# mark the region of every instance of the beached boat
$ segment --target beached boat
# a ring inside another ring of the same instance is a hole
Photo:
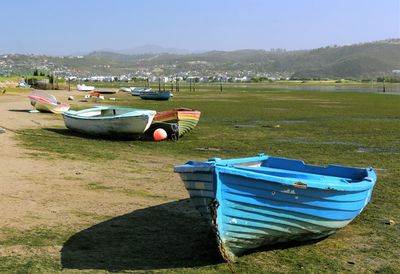
[[[32,87],[29,85],[24,81],[21,82],[20,81],[16,87],[21,88],[28,88]]]
[[[120,137],[135,137],[135,135],[143,134],[150,126],[156,112],[152,110],[148,110],[129,108],[112,107],[104,106],[97,107],[86,109],[79,111],[68,111],[63,114],[64,120],[66,127],[74,131],[90,135],[97,136]]]
[[[189,162],[184,165],[175,167],[175,172],[179,173],[196,207],[204,217],[208,219],[216,232],[217,238],[222,256],[227,260],[233,260],[246,251],[260,246],[290,241],[304,241],[322,238],[345,226],[361,213],[370,200],[376,180],[376,174],[372,168],[356,168],[343,166],[331,165],[325,167],[306,164],[302,161],[261,155],[255,157],[223,160],[215,158],[205,162]]]
[[[144,88],[132,87],[130,88],[132,96],[140,96],[141,91],[142,92],[146,92],[151,91],[151,88],[146,89]]]
[[[169,100],[172,95],[170,91],[166,90],[165,91],[161,90],[156,90],[148,89],[150,90],[145,90],[140,92],[140,98],[146,100]]]
[[[182,136],[193,129],[197,124],[200,118],[201,113],[200,111],[188,108],[175,108],[170,110],[158,112],[156,114],[153,121],[156,122],[164,122],[177,123],[179,128],[179,136]]]
[[[84,84],[78,84],[77,86],[77,90],[79,91],[83,91],[85,92],[90,91],[94,91],[95,89],[95,87],[93,86],[87,86]]]
[[[130,93],[131,92],[131,88],[123,87],[124,88],[120,88],[119,91],[124,92],[129,92]]]
[[[57,101],[56,97],[43,91],[37,90],[32,91],[28,96],[30,99],[31,105],[37,110],[43,112],[50,112],[58,114],[60,114],[68,110],[69,110],[70,106],[67,104],[63,104]]]

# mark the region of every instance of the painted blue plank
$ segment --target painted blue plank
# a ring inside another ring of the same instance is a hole
[[[199,211],[211,217],[209,204],[214,198],[219,204],[217,211],[217,228],[222,240],[219,244],[225,247],[226,255],[231,259],[247,250],[261,245],[292,240],[304,240],[320,238],[330,234],[350,223],[365,207],[370,200],[376,180],[376,174],[372,168],[359,168],[331,165],[325,167],[305,164],[304,161],[259,155],[254,157],[231,159],[224,159],[214,158],[204,162],[189,162],[184,165],[175,167],[175,172],[179,172],[185,184]]]
[[[228,182],[229,178],[220,178],[222,179],[226,179],[226,183],[222,186],[224,191],[230,194],[238,196],[244,196],[257,198],[261,198],[285,202],[291,203],[308,205],[318,207],[330,209],[346,210],[351,211],[358,210],[363,207],[368,194],[367,191],[360,193],[356,196],[357,200],[356,199],[352,200],[342,201],[328,200],[322,199],[316,196],[313,197],[296,194],[292,194],[278,191],[274,189],[274,183],[271,184],[271,190],[266,190],[258,188],[253,187],[252,181],[247,180],[239,183],[236,180],[235,183]]]

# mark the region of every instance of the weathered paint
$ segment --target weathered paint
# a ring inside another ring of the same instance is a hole
[[[351,222],[364,208],[370,200],[376,180],[375,172],[370,168],[356,168],[330,165],[326,167],[307,165],[301,161],[260,155],[256,157],[222,160],[217,158],[211,159],[207,162],[189,162],[185,165],[175,167],[175,171],[179,172],[192,199],[197,200],[196,207],[199,211],[209,213],[210,209],[204,205],[206,201],[215,200],[219,203],[216,220],[221,249],[229,259],[233,260],[245,251],[264,245],[295,240],[301,241],[320,238],[331,234]],[[210,187],[207,192],[202,192],[205,185]],[[199,180],[201,184],[191,183]],[[260,164],[249,164],[256,162]]]
[[[66,127],[72,130],[90,135],[109,136],[130,136],[136,134],[141,134],[148,129],[156,112],[152,110],[146,110],[127,108],[108,107],[104,106],[105,107],[98,107],[87,109],[80,111],[70,111],[63,113],[64,120]]]
[[[171,122],[178,123],[179,131],[179,135],[180,137],[192,130],[197,124],[201,116],[201,112],[197,110],[185,108],[175,108],[170,110],[158,112],[154,118],[154,121]]]

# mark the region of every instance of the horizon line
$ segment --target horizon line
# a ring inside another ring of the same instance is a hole
[[[43,56],[58,57],[81,56],[85,56],[93,53],[100,52],[104,52],[117,54],[124,55],[138,55],[161,54],[184,55],[189,55],[205,53],[212,52],[231,52],[247,50],[257,50],[269,52],[274,52],[276,49],[276,53],[304,51],[309,51],[322,48],[341,47],[366,44],[372,43],[387,42],[400,42],[400,37],[396,38],[389,38],[378,40],[366,41],[354,43],[342,44],[336,44],[336,43],[318,47],[310,48],[289,49],[276,47],[278,48],[272,47],[268,49],[258,48],[243,48],[227,50],[217,49],[191,50],[179,48],[171,47],[165,47],[154,44],[149,43],[134,47],[130,48],[120,49],[98,49],[79,52],[75,53],[65,54],[35,53],[31,53],[11,52],[0,53],[0,55],[24,55]],[[160,49],[181,51],[186,53],[172,53],[167,51],[163,52],[147,52],[132,54],[127,53],[123,53],[123,51],[126,51],[138,49],[146,47],[156,47]]]

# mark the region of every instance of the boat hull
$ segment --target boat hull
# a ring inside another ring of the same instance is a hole
[[[201,112],[197,110],[185,108],[176,108],[170,110],[158,112],[154,118],[154,121],[165,122],[177,123],[179,128],[179,135],[180,137],[191,131],[197,125],[200,118]]]
[[[161,101],[165,100],[169,100],[171,96],[171,92],[169,91],[157,91],[151,90],[149,91],[144,91],[140,92],[140,98],[144,100],[157,100]]]
[[[304,241],[326,237],[348,224],[361,213],[371,198],[373,187],[376,181],[376,175],[372,169],[361,169],[335,166],[321,167],[306,165],[300,161],[265,156],[246,158],[248,159],[240,163],[233,160],[218,160],[200,163],[189,162],[185,165],[176,167],[174,171],[179,172],[191,197],[200,213],[207,218],[215,229],[222,255],[227,260],[234,260],[246,251],[265,245],[291,241]]]
[[[35,109],[41,112],[49,112],[57,114],[61,114],[69,110],[70,106],[66,104],[59,104],[50,102],[47,100],[43,98],[29,95],[28,97],[30,98],[31,104]]]
[[[67,112],[63,114],[66,127],[74,131],[90,135],[96,136],[119,137],[132,137],[141,134],[147,130],[151,124],[156,111],[145,110],[122,114],[122,115],[115,114],[117,115],[103,114],[106,112],[111,112],[115,109],[106,107],[99,107],[86,110],[83,112],[73,112],[71,113]]]
[[[78,83],[77,88],[78,91],[87,92],[94,91],[95,89],[95,87],[93,86],[86,86],[85,84],[79,85]]]
[[[132,96],[140,96],[140,93],[145,92],[151,91],[151,89],[139,88],[135,87],[131,87],[130,90]]]

